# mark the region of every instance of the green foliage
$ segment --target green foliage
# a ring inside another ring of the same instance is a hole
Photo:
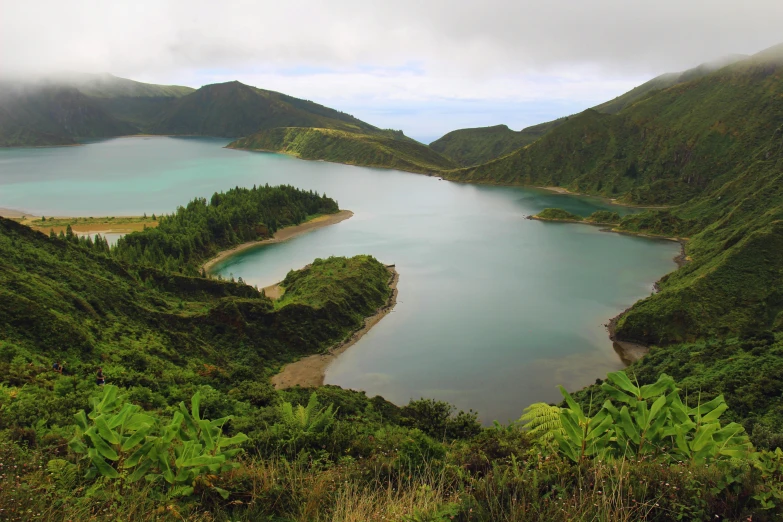
[[[74,452],[85,455],[90,463],[89,478],[100,476],[106,479],[118,479],[130,483],[142,480],[165,487],[168,495],[173,497],[191,495],[199,485],[212,488],[224,498],[228,498],[228,492],[214,486],[203,477],[235,469],[240,464],[229,461],[241,451],[232,447],[246,441],[247,437],[242,432],[228,438],[223,436],[223,428],[231,416],[211,421],[200,418],[200,396],[198,392],[192,398],[190,412],[182,402],[169,424],[162,424],[160,420],[143,412],[140,407],[124,402],[116,386],[106,385],[102,397],[92,400],[92,412],[88,416],[83,409],[76,416],[75,434],[69,445]],[[62,464],[52,461],[48,467],[62,470]]]
[[[594,212],[589,216],[585,220],[589,222],[607,224],[615,224],[620,222],[621,220],[619,213],[605,210],[599,210]]]
[[[340,210],[334,200],[311,191],[303,191],[290,186],[235,188],[223,193],[215,193],[208,202],[205,198],[197,198],[184,207],[179,207],[174,215],[158,217],[158,226],[129,234],[119,239],[111,256],[131,263],[151,265],[196,276],[202,263],[220,251],[245,242],[271,237],[277,230],[285,226],[300,224],[313,215],[334,213]]]
[[[405,140],[383,134],[351,132],[336,129],[320,128],[289,127],[263,130],[230,143],[228,148],[280,152],[310,160],[320,160],[373,167],[390,168],[414,172],[427,173],[438,172],[456,167],[451,161],[425,146],[412,140]]]
[[[161,409],[178,404],[200,390],[205,410],[213,417],[233,414],[246,431],[255,417],[262,416],[261,428],[269,413],[253,412],[256,407],[267,408],[278,401],[267,380],[284,363],[321,351],[339,342],[362,325],[365,318],[384,305],[389,295],[389,272],[380,262],[368,256],[324,259],[293,283],[283,304],[276,307],[253,288],[242,284],[161,272],[155,268],[128,264],[72,241],[52,239],[10,220],[0,220],[0,331],[0,382],[8,392],[0,393],[0,428],[28,428],[41,421],[47,428],[71,424],[71,412],[86,408],[95,388],[96,367],[102,366],[108,382],[126,389],[132,402],[148,409]],[[50,370],[54,359],[65,363],[64,376]]]
[[[759,502],[763,510],[770,510],[780,506],[783,502],[783,452],[780,448],[776,448],[775,451],[767,451],[759,453],[754,462],[755,467],[761,472],[761,477],[764,483],[760,490],[753,498]]]
[[[333,425],[337,413],[332,404],[326,407],[321,407],[318,401],[317,394],[313,391],[306,406],[298,405],[294,407],[291,402],[282,402],[279,406],[280,421],[271,427],[271,433],[286,450],[295,455],[299,449],[323,436]]]
[[[429,436],[437,440],[469,439],[478,434],[481,428],[477,418],[478,414],[472,410],[468,412],[460,411],[454,414],[455,407],[446,402],[423,398],[418,400],[413,400],[400,410],[400,421],[402,425],[418,429]]]
[[[637,459],[662,457],[671,461],[688,461],[699,463],[716,460],[745,457],[752,448],[742,426],[733,422],[721,427],[720,417],[728,408],[722,395],[690,408],[682,402],[673,379],[663,374],[655,383],[641,386],[635,385],[623,371],[608,374],[608,380],[600,388],[610,397],[593,418],[586,416],[580,405],[561,387],[562,392],[568,406],[560,411],[560,419],[564,434],[554,433],[561,452],[575,462],[580,463],[589,456],[606,456],[629,457]]]
[[[523,424],[525,429],[539,442],[543,444],[549,443],[553,441],[557,432],[564,436],[563,426],[560,420],[561,408],[544,403],[534,403],[524,409],[524,414],[520,417],[519,422]]]
[[[536,219],[554,221],[582,221],[585,219],[580,216],[559,208],[546,208],[534,216]]]

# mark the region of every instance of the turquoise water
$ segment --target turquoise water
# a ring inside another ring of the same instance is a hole
[[[284,183],[324,192],[355,213],[354,218],[282,243],[246,251],[223,262],[217,270],[259,286],[272,284],[318,257],[367,253],[386,263],[395,263],[400,275],[398,304],[392,312],[328,368],[325,382],[379,394],[401,405],[412,398],[429,397],[449,401],[461,408],[478,410],[483,421],[515,419],[530,402],[559,400],[558,383],[575,390],[622,366],[602,325],[637,300],[650,294],[654,281],[675,268],[672,258],[678,253],[678,244],[606,233],[586,225],[542,223],[524,217],[555,205],[583,215],[608,206],[605,202],[526,189],[456,184],[416,174],[297,160],[281,155],[233,151],[221,148],[227,140],[184,138],[125,138],[68,148],[0,150],[0,206],[46,215],[114,215],[169,212],[194,197],[237,186]]]

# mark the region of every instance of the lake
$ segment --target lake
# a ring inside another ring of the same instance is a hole
[[[637,300],[651,294],[654,281],[674,269],[677,244],[603,232],[597,227],[574,224],[542,223],[524,218],[552,205],[585,215],[599,209],[618,209],[599,199],[559,195],[532,189],[457,184],[417,174],[298,160],[283,155],[237,151],[222,148],[229,140],[191,138],[142,137],[107,140],[78,147],[0,150],[0,206],[42,215],[112,216],[168,213],[192,199],[237,186],[289,184],[327,194],[355,214],[352,219],[281,243],[245,251],[216,267],[221,275],[239,277],[260,288],[281,280],[290,269],[298,269],[320,256],[370,254],[386,264],[395,264],[400,275],[398,303],[393,311],[327,369],[326,382],[383,396],[400,405],[413,398],[428,397],[451,402],[459,408],[477,410],[483,422],[515,420],[530,402],[559,401],[558,383],[573,391],[622,366],[603,325]]]

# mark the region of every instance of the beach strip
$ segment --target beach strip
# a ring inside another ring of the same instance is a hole
[[[323,215],[298,225],[291,226],[283,228],[277,231],[272,238],[244,243],[235,247],[221,252],[216,256],[205,263],[202,268],[208,273],[220,262],[242,251],[262,245],[278,243],[285,241],[314,230],[338,223],[347,219],[353,216],[353,212],[349,210],[342,210],[334,214]]]
[[[296,386],[307,387],[316,387],[324,385],[325,370],[338,356],[361,339],[374,326],[394,308],[397,298],[397,284],[400,276],[391,264],[387,268],[390,273],[389,286],[392,291],[386,304],[377,310],[375,314],[365,319],[363,327],[356,331],[343,341],[333,347],[323,354],[312,355],[284,366],[281,372],[273,376],[270,380],[276,389],[284,389]]]

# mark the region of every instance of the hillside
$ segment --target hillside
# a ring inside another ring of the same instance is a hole
[[[219,398],[238,385],[268,387],[267,379],[281,363],[325,349],[350,334],[389,297],[388,272],[384,266],[369,256],[316,260],[324,265],[321,277],[288,289],[284,306],[276,307],[256,289],[245,284],[179,275],[150,266],[130,265],[107,256],[105,243],[87,243],[72,236],[51,238],[8,219],[0,219],[0,340],[2,383],[8,385],[28,384],[10,409],[0,407],[0,426],[35,424],[39,418],[53,424],[69,423],[71,398],[47,392],[48,371],[55,359],[65,364],[69,374],[88,382],[96,367],[102,366],[110,382],[133,390],[160,406],[177,403],[182,388],[211,387]],[[13,368],[21,358],[35,364],[36,372],[20,377]],[[45,412],[35,408],[35,400],[46,398],[48,406]]]
[[[503,125],[482,128],[462,129],[451,132],[431,143],[430,147],[464,167],[474,166],[494,160],[534,142],[542,136],[568,119],[567,117],[525,128],[515,133]],[[662,74],[616,98],[592,108],[601,113],[613,114],[655,92],[682,83],[703,77],[721,68],[748,58],[744,55],[731,55],[715,61],[705,63],[683,72]]]
[[[107,73],[99,74],[84,73],[72,71],[59,73],[45,77],[43,82],[54,86],[65,86],[75,88],[85,95],[97,98],[140,97],[153,98],[177,98],[191,93],[196,90],[190,87],[171,85],[161,85],[145,83],[115,76]]]
[[[528,147],[486,164],[449,173],[448,178],[462,181],[561,186],[580,192],[620,198],[631,203],[651,205],[681,203],[709,190],[716,190],[737,174],[737,169],[746,167],[760,150],[765,150],[780,124],[783,109],[777,101],[782,86],[780,49],[774,49],[729,66],[706,76],[658,92],[613,115],[600,113],[591,109],[571,118]]]
[[[142,512],[164,520],[366,520],[383,519],[495,521],[500,505],[510,520],[573,520],[576,513],[589,520],[614,520],[643,515],[652,520],[667,520],[674,511],[696,521],[704,510],[723,519],[777,520],[781,507],[762,503],[780,488],[776,469],[780,454],[753,449],[742,427],[720,420],[726,406],[721,396],[699,405],[664,374],[653,387],[637,388],[619,371],[597,391],[610,397],[599,412],[584,411],[565,393],[568,406],[533,405],[526,410],[527,431],[514,424],[481,429],[474,413],[456,412],[446,403],[421,399],[400,408],[382,399],[330,386],[276,392],[267,379],[282,363],[323,349],[346,335],[388,298],[388,270],[372,257],[315,259],[311,267],[287,275],[285,300],[275,304],[248,285],[185,275],[113,260],[104,243],[47,236],[0,217],[0,456],[10,472],[1,479],[0,510],[46,520],[83,520],[98,512],[108,519],[131,520]],[[585,442],[571,426],[575,417],[594,429]],[[766,449],[774,440],[769,433],[753,429]],[[569,504],[551,502],[551,491],[562,492]],[[96,386],[98,367],[107,382]],[[52,369],[53,361],[64,365],[62,374]],[[645,436],[632,438],[637,425]],[[603,493],[616,490],[619,501]],[[623,383],[622,392],[608,383]]]
[[[312,102],[295,98],[279,93],[256,88],[235,81],[205,86],[192,93],[177,100],[153,123],[145,131],[155,134],[186,134],[233,137],[247,136],[260,130],[278,127],[317,127],[366,132],[378,132],[378,129],[349,115]]]
[[[485,163],[514,151],[531,143],[551,129],[562,123],[565,119],[555,120],[555,121],[526,128],[518,132],[510,130],[506,125],[500,125],[489,127],[455,130],[429,144],[430,148],[453,161],[458,165],[465,167]]]
[[[431,173],[455,167],[452,162],[425,146],[412,140],[402,140],[376,134],[363,134],[339,130],[319,128],[278,128],[259,132],[233,142],[227,146],[236,149],[280,152],[310,160],[320,160],[372,167],[389,168],[422,173]]]
[[[148,123],[159,115],[161,110],[178,97],[194,91],[189,87],[153,85],[117,77],[108,74],[96,75],[80,73],[60,73],[37,81],[0,83],[0,146],[30,146],[71,145],[82,139],[100,138],[139,133],[139,127]]]
[[[129,123],[115,118],[101,107],[99,103],[72,87],[33,85],[2,84],[0,88],[0,146],[38,146],[75,144],[78,139],[106,137],[137,133],[137,128]]]

